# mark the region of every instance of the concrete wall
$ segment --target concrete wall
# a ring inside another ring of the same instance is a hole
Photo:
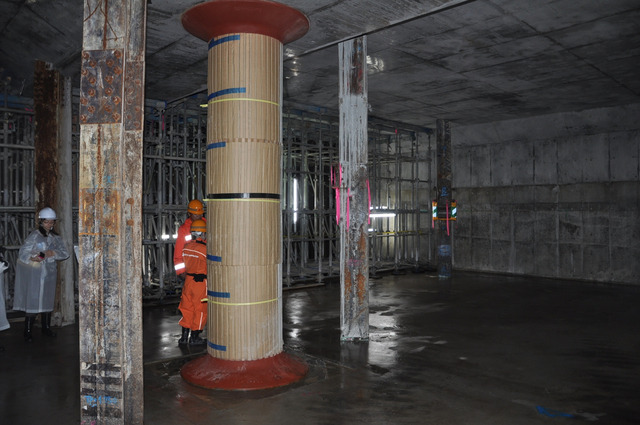
[[[640,284],[640,104],[621,107],[594,109],[581,112],[552,114],[530,118],[466,126],[452,126],[454,198],[458,200],[458,218],[454,232],[454,269],[496,272],[607,282]]]

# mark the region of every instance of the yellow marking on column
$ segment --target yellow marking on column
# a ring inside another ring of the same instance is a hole
[[[210,303],[220,305],[241,306],[246,306],[264,304],[273,302],[277,301],[280,297],[272,299],[263,301],[262,301],[246,303],[228,303],[209,300],[207,301]]]
[[[210,104],[229,101],[249,101],[266,103],[277,106],[280,106],[280,104],[276,102],[271,101],[262,99],[246,98],[226,98],[224,99],[220,99],[210,100],[208,103]]]

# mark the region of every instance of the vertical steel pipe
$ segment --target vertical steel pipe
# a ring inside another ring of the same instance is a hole
[[[281,210],[282,142],[281,125],[282,91],[282,45],[304,35],[308,29],[308,20],[303,14],[287,6],[264,0],[216,0],[194,6],[183,14],[182,23],[186,30],[209,43],[207,155],[208,298],[209,306],[208,331],[208,356],[189,362],[181,371],[182,377],[190,383],[209,388],[238,389],[257,389],[285,385],[300,379],[306,374],[307,365],[282,352],[282,282],[281,257],[282,241]]]

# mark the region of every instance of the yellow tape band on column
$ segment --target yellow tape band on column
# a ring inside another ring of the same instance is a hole
[[[276,106],[280,106],[280,104],[279,103],[267,100],[250,98],[227,98],[223,99],[210,100],[207,104],[219,103],[217,102],[238,101],[251,101],[265,103],[271,104]]]
[[[213,301],[210,299],[207,301],[210,303],[220,305],[241,306],[245,306],[256,305],[274,302],[278,300],[279,298],[280,297],[272,299],[263,301],[252,302],[246,303],[229,303],[223,302]]]

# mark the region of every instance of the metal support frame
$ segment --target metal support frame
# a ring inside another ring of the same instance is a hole
[[[145,112],[144,135],[142,222],[143,236],[143,298],[150,302],[165,302],[179,297],[181,289],[171,265],[177,228],[186,218],[186,205],[191,198],[202,198],[205,188],[206,110],[199,107],[199,98],[167,105],[149,102]],[[334,191],[331,187],[331,166],[338,163],[338,116],[327,111],[285,107],[283,113],[283,284],[288,287],[322,283],[339,278],[339,244]],[[397,215],[392,217],[373,218],[368,228],[370,251],[370,275],[374,277],[383,272],[423,269],[432,263],[434,243],[430,217],[430,201],[433,197],[431,133],[402,128],[399,123],[369,122],[369,176],[372,207],[376,213],[385,209]],[[14,265],[18,247],[33,227],[35,206],[34,201],[33,161],[34,125],[31,99],[22,99],[20,104],[10,104],[5,97],[5,107],[0,101],[0,153],[0,246],[6,248],[8,261]],[[77,229],[78,169],[78,97],[73,102],[73,229]],[[5,278],[7,309],[12,306],[13,270],[11,266]],[[298,178],[297,212],[293,210],[293,178]],[[401,189],[398,197],[395,192],[398,185]],[[396,249],[404,241],[404,248]],[[72,236],[77,244],[77,233]]]
[[[148,300],[159,300],[179,296],[181,289],[181,284],[177,279],[172,266],[173,251],[178,228],[186,219],[186,206],[191,199],[203,199],[205,189],[206,153],[206,113],[188,102],[179,102],[165,108],[148,107],[144,129],[143,190],[143,273],[144,297]]]

